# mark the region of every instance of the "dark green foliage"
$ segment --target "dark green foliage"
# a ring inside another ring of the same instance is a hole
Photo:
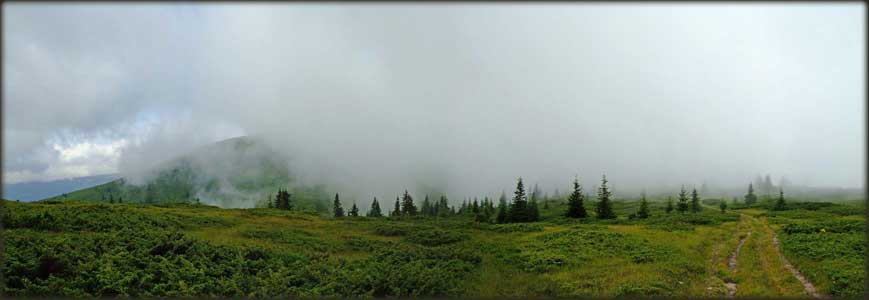
[[[355,202],[354,202],[352,206],[350,212],[349,210],[348,216],[355,217],[359,216],[359,210]]]
[[[469,238],[467,234],[452,230],[432,229],[430,230],[417,230],[412,232],[412,234],[406,235],[406,239],[410,242],[426,246],[437,246],[455,243],[461,241],[466,240]]]
[[[432,204],[429,199],[429,195],[426,195],[424,200],[421,205],[420,209],[420,213],[423,215],[428,216],[432,216],[436,215],[435,212],[434,206]]]
[[[696,188],[692,188],[691,199],[691,211],[694,213],[698,213],[700,212],[702,208],[700,204],[700,198]]]
[[[834,296],[859,295],[865,293],[865,277],[866,249],[865,220],[835,220],[813,219],[805,222],[786,224],[779,232],[783,252],[797,264],[804,261],[813,261],[818,263],[804,265],[800,268],[801,272],[816,284],[821,283],[827,288],[822,293]]]
[[[382,217],[382,214],[381,209],[376,197],[375,197],[373,201],[370,209],[367,214],[368,217]]]
[[[645,192],[643,192],[641,196],[641,199],[640,206],[637,213],[637,217],[643,219],[648,218],[649,214],[648,201],[647,201]]]
[[[400,202],[398,197],[397,197],[394,205],[394,209],[390,214],[390,216],[396,217],[401,216]]]
[[[447,197],[445,195],[441,195],[441,196],[436,207],[436,215],[439,217],[446,217],[450,215],[451,215],[450,207],[449,206]]]
[[[720,201],[719,206],[719,210],[720,208],[721,213],[725,213],[727,208],[727,204],[726,201]]]
[[[340,202],[338,193],[336,193],[335,196],[333,204],[333,209],[334,217],[338,218],[346,216],[345,215],[344,210],[343,210],[341,202]]]
[[[750,206],[756,203],[757,201],[757,197],[754,193],[754,189],[752,184],[750,182],[747,193],[744,197],[744,203],[746,206]]]
[[[507,223],[508,217],[508,206],[505,194],[504,195],[503,191],[499,199],[499,202],[497,210],[496,222],[500,224]]]
[[[401,206],[401,214],[404,216],[413,216],[417,215],[417,209],[414,203],[412,196],[411,197],[406,189],[405,191],[402,199]]]
[[[575,267],[591,261],[612,257],[621,257],[626,258],[633,263],[641,264],[669,258],[674,250],[656,245],[646,240],[612,232],[592,230],[569,230],[540,235],[536,239],[536,243],[524,245],[523,253],[525,270],[533,272],[543,272],[565,267]]]
[[[536,204],[532,206],[532,204],[527,200],[524,185],[521,178],[518,178],[517,187],[514,195],[513,202],[508,209],[506,222],[516,223],[523,222],[535,222],[539,216],[539,212],[537,211]]]
[[[274,207],[283,210],[293,210],[293,204],[291,198],[292,195],[285,189],[280,189],[276,195],[274,203]]]
[[[578,178],[575,178],[573,185],[573,192],[569,195],[568,200],[568,205],[567,209],[566,216],[570,218],[586,218],[587,214],[586,210],[584,206],[584,196],[582,193],[582,187],[579,183]]]
[[[612,199],[611,201],[612,194],[607,185],[607,180],[605,174],[602,177],[601,185],[598,189],[598,200],[596,208],[596,217],[599,219],[615,219],[616,216],[612,208]]]
[[[672,199],[669,195],[667,198],[667,200],[665,210],[666,213],[671,213],[674,209],[674,207]]]
[[[251,228],[240,232],[238,238],[273,242],[289,249],[263,248],[249,242],[238,246],[212,244],[176,230],[180,228],[209,226],[203,222],[150,207],[146,208],[124,205],[97,205],[69,202],[62,204],[18,204],[3,215],[5,247],[0,267],[4,275],[3,294],[13,296],[122,297],[253,297],[257,298],[316,297],[368,297],[455,296],[465,291],[465,284],[481,263],[481,257],[466,243],[468,236],[458,231],[440,229],[434,232],[419,226],[408,227],[407,243],[402,243],[356,238],[349,238],[337,243],[320,235],[297,229]],[[334,253],[347,251],[364,251],[371,254],[350,261]],[[250,211],[257,214],[293,216],[298,213],[264,209]],[[212,208],[187,205],[206,212]]]
[[[779,197],[776,202],[773,208],[773,210],[779,211],[787,209],[786,208],[786,203],[783,194],[783,190],[780,189]]]
[[[681,213],[684,213],[688,211],[689,207],[688,199],[688,195],[686,190],[683,185],[678,196],[677,211]]]

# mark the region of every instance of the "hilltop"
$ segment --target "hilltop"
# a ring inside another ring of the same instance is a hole
[[[244,136],[221,141],[200,147],[188,153],[161,163],[157,163],[152,169],[143,171],[137,183],[125,177],[103,184],[52,197],[44,200],[74,200],[109,203],[199,203],[228,208],[250,208],[259,205],[280,188],[290,188],[295,201],[303,208],[318,211],[326,211],[328,198],[323,186],[305,186],[296,183],[289,170],[289,160],[261,139]]]

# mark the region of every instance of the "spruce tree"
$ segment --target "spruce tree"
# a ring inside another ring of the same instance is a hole
[[[358,217],[359,210],[355,202],[355,200],[351,208],[351,209],[348,214],[348,216],[354,217]]]
[[[336,193],[333,205],[333,210],[335,218],[344,217],[344,213],[339,197],[338,193]]]
[[[500,199],[499,197],[499,202],[497,210],[496,222],[500,224],[507,223],[508,221],[508,206],[505,194],[502,192]]]
[[[513,200],[513,202],[509,209],[508,213],[509,217],[508,218],[509,222],[527,222],[532,220],[532,216],[526,195],[525,189],[521,177],[518,180],[517,186]]]
[[[540,219],[540,215],[537,200],[536,198],[532,198],[529,205],[529,210],[530,220],[531,222],[535,222],[539,220]]]
[[[722,200],[719,205],[719,206],[721,213],[725,213],[725,212],[727,208],[727,204],[725,200],[723,198]]]
[[[539,200],[542,194],[542,192],[537,183],[536,182],[532,191],[530,199],[533,200]]]
[[[616,215],[612,209],[612,205],[611,200],[612,194],[607,185],[607,180],[605,175],[602,176],[602,183],[598,190],[598,200],[596,209],[597,219],[615,219]]]
[[[786,206],[785,200],[783,194],[783,190],[780,188],[779,198],[777,200],[773,208],[773,210],[779,211],[784,210],[785,210]]]
[[[415,216],[417,213],[417,209],[414,204],[412,197],[412,195],[411,197],[406,189],[402,199],[402,215],[411,216]]]
[[[420,213],[423,215],[431,215],[431,207],[432,209],[431,202],[430,204],[428,193],[425,197],[425,198],[421,205],[420,209]]]
[[[700,200],[699,195],[696,189],[697,188],[693,188],[691,196],[691,209],[693,213],[696,213],[700,212],[702,208],[700,204]]]
[[[582,188],[578,181],[578,177],[576,177],[573,183],[573,192],[569,195],[568,200],[568,206],[566,216],[570,218],[583,218],[587,217],[587,213],[584,206],[584,196],[582,193]]]
[[[394,209],[391,214],[391,216],[395,216],[396,217],[401,216],[400,203],[399,199],[397,196],[395,201],[394,208]]]
[[[678,196],[678,200],[677,209],[678,212],[683,213],[687,212],[689,208],[688,198],[688,194],[684,186],[685,185],[683,185]]]
[[[274,203],[273,203],[271,194],[270,193],[266,200],[267,204],[267,208],[274,208]]]
[[[448,200],[445,195],[442,195],[440,199],[438,204],[437,215],[439,217],[444,217],[449,216],[451,212],[450,211],[449,207]]]
[[[368,217],[380,217],[382,216],[381,209],[376,197],[375,196],[371,206],[371,207],[367,214]]]
[[[645,190],[641,195],[640,207],[637,213],[637,217],[643,219],[647,218],[649,217],[649,213],[648,202],[646,198],[646,195]]]
[[[754,193],[754,189],[752,184],[750,183],[748,188],[748,192],[745,196],[744,198],[744,202],[746,206],[750,206],[757,202],[757,197]]]
[[[667,204],[665,208],[666,213],[671,213],[674,209],[674,207],[672,197],[668,196],[667,199]]]

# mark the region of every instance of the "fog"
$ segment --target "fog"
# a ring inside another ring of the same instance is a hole
[[[135,174],[205,144],[240,135],[258,136],[290,159],[288,168],[305,183],[326,183],[329,190],[366,203],[376,195],[383,205],[406,189],[418,193],[444,191],[454,199],[512,192],[518,177],[551,193],[556,187],[565,192],[576,175],[589,191],[605,173],[619,194],[705,183],[720,187],[743,187],[761,173],[785,178],[796,185],[865,188],[865,6],[861,3],[783,4],[365,4],[160,4],[4,4],[3,182],[39,180],[113,172]],[[68,149],[85,144],[118,145],[110,150],[83,152],[71,159]]]

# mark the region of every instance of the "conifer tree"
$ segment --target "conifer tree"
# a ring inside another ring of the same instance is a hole
[[[702,208],[701,208],[699,195],[696,189],[697,188],[693,188],[691,196],[691,209],[693,213],[696,213],[700,212]]]
[[[475,197],[471,205],[471,212],[475,214],[479,212],[480,212],[480,206],[476,197]]]
[[[668,196],[667,199],[667,204],[665,209],[666,213],[670,213],[674,210],[674,206],[673,202],[672,197]]]
[[[119,205],[121,203],[123,203],[123,201],[122,197],[119,197],[118,200]]]
[[[496,222],[500,224],[507,223],[508,221],[508,206],[505,194],[504,195],[503,191],[499,199],[499,202],[497,210]]]
[[[525,189],[521,177],[518,180],[516,191],[515,190],[514,195],[513,202],[509,208],[508,215],[508,222],[527,222],[532,220],[532,216],[526,195]]]
[[[779,211],[784,210],[785,210],[786,206],[785,200],[783,194],[783,189],[780,188],[779,198],[777,200],[773,208],[773,210]]]
[[[406,189],[403,197],[402,200],[402,215],[411,216],[415,216],[417,213],[417,209],[414,204],[412,197],[409,194],[407,190]]]
[[[274,204],[272,200],[272,196],[270,193],[266,200],[267,204],[267,208],[274,208]]]
[[[566,216],[570,218],[583,218],[587,217],[587,213],[584,204],[584,196],[582,193],[582,186],[579,184],[578,177],[575,177],[573,184],[573,191],[568,197],[568,205]]]
[[[382,216],[381,209],[376,197],[375,196],[371,206],[371,207],[367,214],[368,217],[380,217]]]
[[[109,202],[110,204],[114,204],[115,203],[114,201],[113,194],[110,193],[109,196]]]
[[[348,216],[354,217],[358,217],[359,213],[359,210],[355,202],[355,200],[351,208],[351,209],[348,214]]]
[[[678,196],[677,212],[683,213],[687,212],[689,208],[688,197],[687,191],[683,185]]]
[[[400,202],[398,197],[396,197],[395,203],[394,205],[394,209],[391,214],[391,216],[393,216],[398,217],[396,216],[401,216]]]
[[[745,205],[750,206],[757,202],[757,197],[754,193],[754,189],[752,184],[750,182],[748,189],[748,193],[745,195],[744,200]]]
[[[486,210],[487,214],[490,221],[491,221],[492,217],[494,217],[496,214],[496,210],[493,201],[487,197],[486,198],[487,203]]]
[[[338,193],[336,193],[333,205],[334,216],[337,218],[342,217],[344,217],[344,213],[339,197]]]
[[[643,219],[647,218],[649,217],[649,213],[648,202],[646,198],[646,195],[645,190],[641,195],[640,207],[637,213],[637,217]]]
[[[719,205],[719,206],[721,213],[725,213],[725,212],[727,208],[727,204],[725,200],[723,198],[722,200]]]
[[[444,217],[449,216],[451,212],[449,207],[448,200],[445,195],[441,195],[441,197],[438,204],[437,215],[439,217]]]
[[[612,194],[607,185],[607,180],[605,175],[603,175],[601,185],[598,189],[598,200],[596,209],[597,219],[615,219],[616,215],[612,209],[612,205],[611,200]]]
[[[425,215],[430,215],[431,204],[430,204],[428,195],[426,195],[423,202],[422,203],[420,209],[420,214]]]
[[[529,213],[530,217],[529,217],[531,222],[535,222],[539,220],[540,216],[537,199],[536,198],[532,198],[529,205]]]

